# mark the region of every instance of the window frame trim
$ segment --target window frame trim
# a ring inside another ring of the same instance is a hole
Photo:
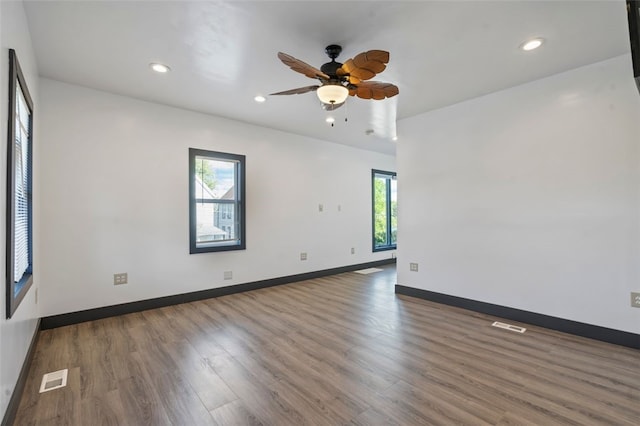
[[[33,156],[33,136],[34,108],[32,99],[16,54],[15,49],[9,49],[9,97],[7,140],[7,170],[6,195],[7,199],[6,214],[6,317],[8,320],[13,316],[33,284]],[[15,282],[14,258],[15,252],[14,244],[15,240],[15,165],[16,107],[16,91],[20,88],[29,112],[29,121],[27,154],[29,170],[27,181],[27,192],[28,262],[28,268],[19,282]],[[20,287],[20,291],[15,295],[15,287]]]
[[[397,250],[397,242],[394,244],[391,243],[391,190],[390,185],[386,185],[385,191],[387,215],[386,216],[386,226],[387,240],[389,244],[382,246],[376,246],[375,233],[375,181],[376,175],[385,175],[389,176],[389,180],[396,178],[397,181],[397,173],[394,172],[376,169],[372,169],[371,174],[371,209],[372,226],[371,230],[372,246],[372,252],[378,252],[392,250]]]
[[[246,249],[246,166],[246,155],[219,152],[193,148],[189,148],[189,240],[190,254],[227,251],[240,250]],[[238,233],[239,235],[237,244],[222,244],[206,247],[197,247],[197,203],[195,182],[194,178],[196,170],[196,166],[195,159],[197,156],[208,157],[215,159],[226,160],[230,160],[237,163],[237,170],[235,178],[237,190],[235,192],[236,200],[232,201],[228,200],[207,200],[204,202],[235,204],[237,203],[240,216]]]

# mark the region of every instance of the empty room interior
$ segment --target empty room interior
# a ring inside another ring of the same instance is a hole
[[[637,425],[640,412],[640,2],[628,0],[594,1],[62,1],[0,0],[1,189],[5,282],[0,319],[0,415],[3,425],[255,425],[348,424]]]

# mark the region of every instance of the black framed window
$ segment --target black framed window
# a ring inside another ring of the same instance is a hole
[[[15,52],[10,48],[9,53],[9,99],[7,179],[6,248],[6,315],[8,319],[14,314],[33,282],[33,258],[32,249],[33,245],[32,194],[32,159],[33,103]]]
[[[197,253],[234,250],[243,250],[246,246],[245,211],[245,156],[190,148],[189,153],[190,253]]]
[[[397,248],[397,186],[396,173],[392,172],[377,170],[372,170],[372,211],[373,233],[373,251],[391,250]]]

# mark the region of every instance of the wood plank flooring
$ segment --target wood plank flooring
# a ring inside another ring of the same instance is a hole
[[[497,318],[394,294],[395,268],[391,266],[371,275],[350,273],[79,324],[41,332],[15,425],[418,425],[427,424],[554,425],[638,425],[640,417],[640,351],[521,324],[529,329],[523,335],[489,326]],[[68,386],[39,395],[38,390],[43,373],[69,368]]]

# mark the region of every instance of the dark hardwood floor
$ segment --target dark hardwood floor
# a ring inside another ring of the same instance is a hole
[[[523,425],[582,424],[639,425],[640,413],[640,351],[530,326],[524,335],[489,326],[497,318],[394,294],[395,267],[389,266],[380,272],[365,276],[352,272],[313,280],[79,324],[41,332],[15,425],[305,425],[377,425],[462,424]],[[43,373],[69,368],[68,386],[41,394],[37,393]]]

